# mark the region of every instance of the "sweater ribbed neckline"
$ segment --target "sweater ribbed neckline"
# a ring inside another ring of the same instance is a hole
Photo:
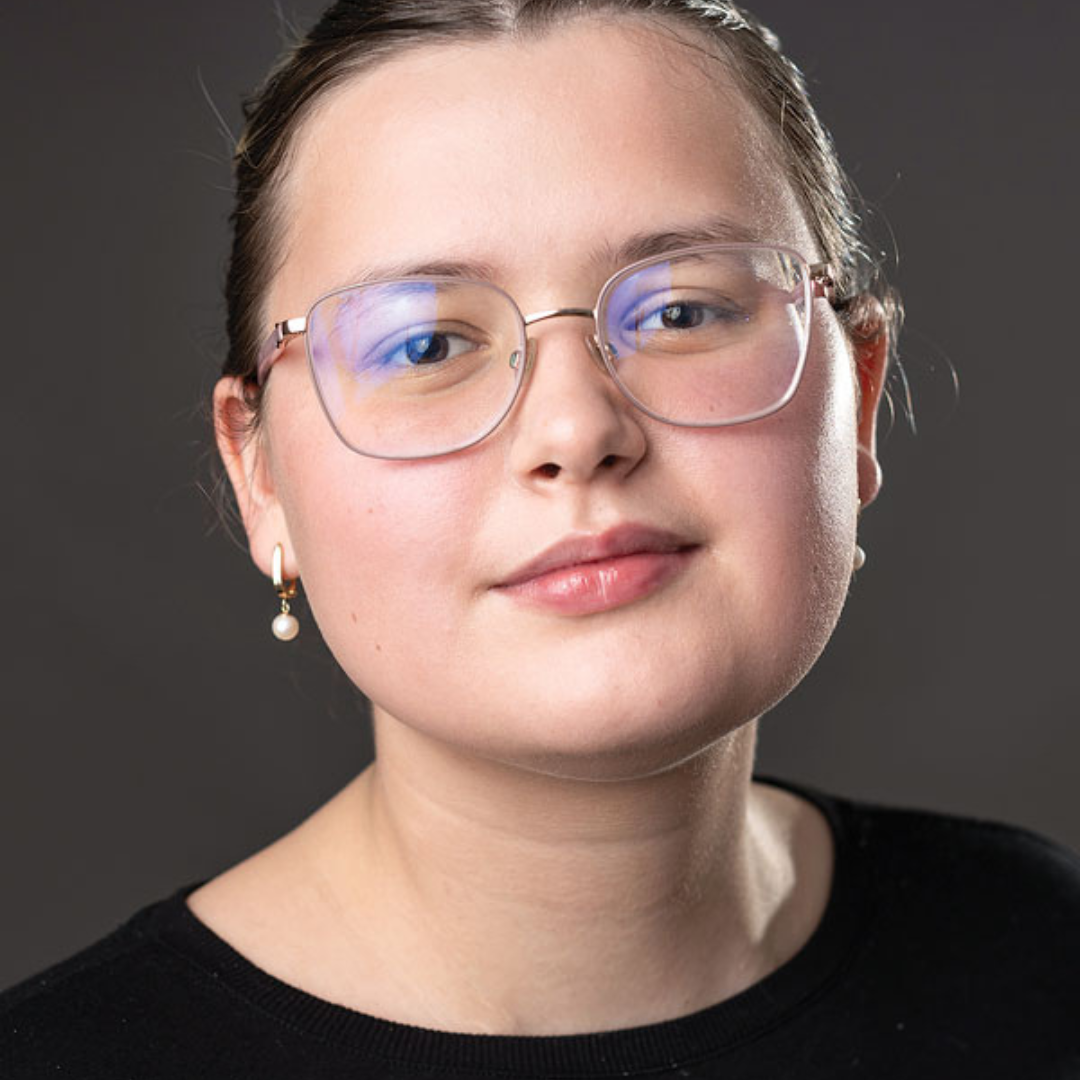
[[[482,1072],[489,1076],[562,1078],[643,1075],[723,1054],[773,1029],[828,990],[853,959],[871,914],[865,875],[853,828],[851,803],[791,781],[755,776],[754,780],[793,792],[817,806],[829,821],[834,841],[833,879],[825,911],[813,934],[795,955],[763,979],[733,997],[680,1018],[620,1030],[591,1034],[532,1036],[467,1034],[423,1028],[368,1015],[317,997],[281,981],[252,963],[195,916],[185,899],[205,882],[190,883],[133,917],[131,928],[146,937],[156,938],[263,1013],[311,1039],[340,1046],[386,1062],[444,1073]]]

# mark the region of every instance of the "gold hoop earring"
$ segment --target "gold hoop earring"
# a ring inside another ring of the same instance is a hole
[[[280,641],[291,641],[296,637],[300,629],[298,620],[291,612],[289,603],[297,594],[297,579],[285,580],[283,572],[283,546],[279,543],[274,546],[272,558],[272,579],[276,593],[280,600],[280,610],[273,620],[271,626],[273,635]]]

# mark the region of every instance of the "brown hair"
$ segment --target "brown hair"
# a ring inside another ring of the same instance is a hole
[[[332,87],[392,56],[422,45],[537,35],[574,17],[604,13],[650,19],[659,29],[689,31],[692,42],[708,41],[709,52],[725,62],[770,131],[822,256],[834,267],[841,319],[853,340],[867,331],[876,297],[883,304],[893,348],[903,314],[897,293],[884,281],[879,265],[864,242],[854,189],[840,164],[831,139],[812,108],[801,71],[782,53],[778,38],[755,17],[726,0],[338,0],[328,8],[304,39],[282,57],[260,89],[244,103],[245,126],[234,156],[236,201],[232,219],[234,234],[226,286],[229,348],[222,372],[249,380],[252,427],[258,423],[261,394],[253,384],[257,353],[270,328],[262,308],[267,289],[278,268],[274,260],[283,230],[279,195],[297,133],[312,109]]]

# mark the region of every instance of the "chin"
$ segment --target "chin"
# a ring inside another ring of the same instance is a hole
[[[454,725],[448,733],[445,714],[438,719],[440,730],[427,726],[426,733],[449,743],[460,752],[537,774],[573,780],[624,781],[656,775],[676,768],[706,752],[752,722],[791,687],[773,684],[763,696],[760,683],[740,686],[741,680],[712,677],[693,684],[656,681],[653,689],[625,686],[547,687],[547,692],[533,700],[522,694],[508,724],[506,712],[489,712],[491,706],[466,711],[469,724]]]
[[[615,746],[573,751],[562,748],[530,753],[511,759],[497,759],[500,763],[540,775],[567,780],[612,783],[642,780],[675,770],[701,756],[752,721],[748,721],[719,733],[714,728],[684,733],[665,740],[643,741],[628,745],[625,741]]]

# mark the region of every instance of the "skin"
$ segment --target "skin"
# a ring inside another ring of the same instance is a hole
[[[739,992],[794,955],[820,921],[831,879],[831,840],[821,815],[800,798],[750,782],[757,718],[796,684],[820,654],[838,618],[850,579],[858,509],[878,493],[873,427],[888,347],[882,330],[854,350],[824,299],[815,299],[807,372],[792,403],[767,419],[718,431],[670,427],[637,412],[589,357],[586,320],[558,319],[534,327],[538,361],[510,418],[476,448],[432,460],[388,463],[354,454],[337,439],[322,413],[298,342],[272,369],[260,437],[240,442],[219,422],[221,451],[238,496],[256,565],[268,575],[274,543],[284,544],[287,575],[300,577],[320,628],[340,664],[373,701],[377,762],[299,828],[191,896],[194,913],[261,967],[308,992],[379,1016],[455,1031],[551,1034],[620,1028],[679,1016]],[[690,226],[717,214],[816,261],[821,258],[761,123],[722,69],[652,28],[579,20],[535,40],[418,49],[342,85],[305,123],[283,194],[289,236],[266,305],[266,323],[304,312],[316,297],[368,266],[449,258],[483,261],[524,311],[593,304],[599,285],[620,266],[591,256],[637,233]],[[597,533],[623,520],[663,525],[700,546],[682,573],[653,595],[597,615],[569,618],[512,604],[490,587],[568,532]],[[243,408],[239,383],[222,379],[214,396],[220,422]]]

